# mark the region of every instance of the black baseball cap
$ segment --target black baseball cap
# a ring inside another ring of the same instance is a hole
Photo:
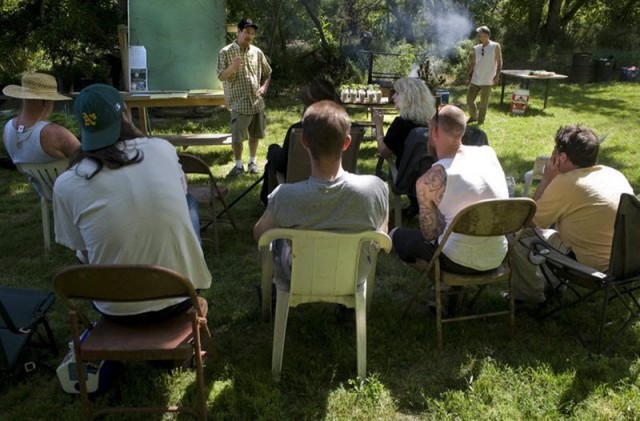
[[[239,21],[238,25],[238,29],[241,30],[243,30],[248,27],[251,27],[257,30],[258,28],[259,27],[255,24],[254,24],[252,20],[247,18],[243,18]]]

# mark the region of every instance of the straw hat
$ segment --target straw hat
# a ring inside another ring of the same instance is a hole
[[[40,73],[27,73],[22,76],[21,82],[22,86],[14,85],[8,85],[2,90],[3,94],[10,97],[23,99],[60,100],[70,100],[71,98],[58,94],[57,89],[57,83],[55,78],[51,75]]]

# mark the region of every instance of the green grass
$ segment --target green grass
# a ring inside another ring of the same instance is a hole
[[[355,324],[336,324],[333,305],[310,305],[290,310],[281,383],[272,382],[270,372],[272,326],[260,321],[256,287],[260,278],[259,259],[251,228],[262,212],[257,187],[232,209],[241,229],[237,233],[224,223],[220,227],[222,254],[215,256],[210,245],[205,242],[205,255],[214,279],[212,287],[202,293],[210,301],[209,321],[219,352],[218,358],[205,361],[209,412],[211,419],[605,419],[638,419],[640,412],[640,359],[640,325],[636,324],[609,356],[592,356],[583,349],[566,317],[559,316],[540,322],[524,313],[518,316],[515,339],[509,339],[507,321],[501,318],[446,326],[444,353],[438,354],[435,343],[435,320],[423,301],[417,303],[406,318],[401,318],[404,301],[415,287],[418,275],[392,255],[380,257],[371,312],[368,316],[368,380],[356,381]],[[535,156],[551,153],[554,133],[560,125],[582,123],[593,127],[599,135],[610,134],[601,149],[601,162],[620,169],[638,192],[640,185],[640,164],[636,146],[640,138],[640,84],[613,83],[585,85],[551,84],[548,108],[542,110],[543,85],[533,84],[531,105],[525,116],[513,116],[499,106],[499,90],[495,90],[484,128],[507,173],[516,177],[521,192],[523,173],[532,167]],[[43,253],[39,201],[22,176],[15,172],[0,169],[0,285],[50,289],[52,274],[74,262],[73,252],[55,244],[49,256]],[[40,369],[27,376],[0,379],[0,416],[3,420],[78,419],[81,413],[78,397],[64,394],[51,371]],[[196,401],[193,371],[169,372],[137,363],[122,371],[108,391],[95,399],[95,405],[149,403],[158,404]],[[291,100],[280,98],[268,100],[269,131],[258,152],[262,163],[269,143],[280,143],[288,126],[300,117],[301,108]],[[228,115],[223,111],[199,122],[167,121],[153,126],[157,133],[174,132],[228,131]],[[65,306],[58,300],[49,316],[61,350],[57,356],[42,355],[46,364],[56,367],[63,357],[69,333]],[[221,179],[233,166],[229,147],[189,148],[211,164],[215,175]],[[362,145],[360,172],[372,174],[375,163],[374,141]],[[598,306],[593,304],[570,314],[589,328],[594,328]],[[222,181],[235,197],[257,178],[248,176]],[[503,305],[495,290],[478,305],[496,308]],[[452,87],[452,103],[464,102],[464,87]],[[356,119],[365,119],[365,115],[350,109]]]

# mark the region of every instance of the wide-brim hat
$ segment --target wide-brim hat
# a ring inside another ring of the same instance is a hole
[[[22,76],[21,86],[15,85],[8,85],[2,91],[4,95],[14,98],[25,99],[34,99],[58,101],[59,100],[70,100],[71,98],[62,95],[57,92],[57,84],[56,80],[52,75],[41,73],[27,73]]]
[[[83,151],[92,151],[104,148],[115,144],[120,138],[122,114],[126,108],[119,92],[113,87],[102,84],[93,84],[83,89],[75,100],[74,107],[74,112],[81,129],[81,147]]]

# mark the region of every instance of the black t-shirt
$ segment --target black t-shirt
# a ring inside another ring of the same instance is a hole
[[[396,162],[399,163],[403,154],[406,139],[411,130],[417,127],[423,127],[423,125],[415,123],[412,121],[403,119],[402,117],[396,117],[390,126],[384,138],[384,142],[387,147],[392,150],[396,158]]]

